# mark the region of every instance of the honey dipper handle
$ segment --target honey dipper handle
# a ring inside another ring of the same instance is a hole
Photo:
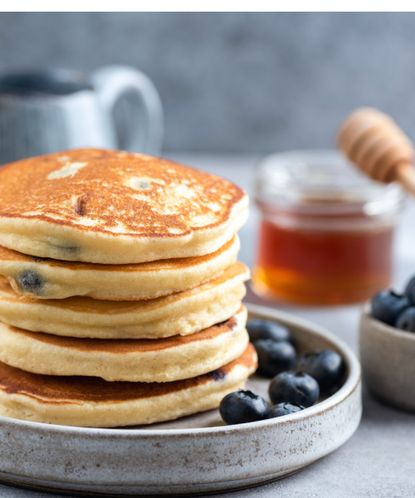
[[[415,196],[415,170],[410,163],[401,163],[396,169],[396,179],[405,190],[409,193]]]
[[[414,147],[410,139],[391,117],[376,109],[370,108],[360,108],[352,112],[342,124],[337,137],[339,147],[352,163],[368,176],[377,181],[388,183],[397,180],[406,191],[415,196],[415,170],[413,166],[415,155]]]

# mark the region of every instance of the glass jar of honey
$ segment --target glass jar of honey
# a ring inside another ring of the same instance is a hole
[[[259,245],[256,264],[253,274],[253,288],[258,294],[297,304],[324,305],[353,303],[363,301],[371,297],[374,293],[390,284],[392,269],[393,236],[398,216],[403,204],[403,194],[396,184],[385,185],[374,182],[361,174],[337,151],[305,151],[278,154],[268,157],[260,164],[256,188],[256,202],[262,214],[259,233]]]

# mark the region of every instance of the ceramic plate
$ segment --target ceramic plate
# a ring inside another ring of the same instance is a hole
[[[136,495],[202,493],[228,490],[254,485],[293,473],[332,452],[348,440],[358,427],[361,416],[361,384],[359,363],[350,349],[334,336],[320,327],[269,308],[249,306],[251,315],[274,320],[287,325],[292,329],[300,351],[330,348],[342,353],[347,365],[347,378],[343,387],[332,396],[314,406],[292,415],[263,421],[224,427],[217,411],[143,428],[123,429],[93,429],[43,424],[0,417],[0,480],[18,485],[62,491]],[[249,387],[265,395],[268,381],[253,377]]]

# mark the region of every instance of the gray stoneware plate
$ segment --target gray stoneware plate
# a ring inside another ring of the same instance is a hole
[[[347,365],[347,378],[344,385],[335,394],[314,406],[292,415],[268,420],[232,426],[223,426],[217,411],[145,428],[121,429],[93,429],[43,424],[0,417],[0,480],[12,484],[50,490],[121,495],[184,494],[223,491],[255,485],[291,474],[327,455],[347,441],[358,427],[361,416],[361,380],[359,363],[349,348],[331,334],[317,326],[284,313],[263,307],[249,306],[251,315],[276,320],[292,328],[300,351],[308,351],[323,348],[333,348],[343,355]],[[253,377],[249,384],[253,390],[266,394],[268,381]]]

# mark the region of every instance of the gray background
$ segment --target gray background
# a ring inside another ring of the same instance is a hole
[[[131,64],[147,72],[157,85],[166,111],[166,133],[165,148],[169,150],[230,153],[241,152],[261,153],[292,148],[332,146],[336,127],[350,109],[361,104],[376,105],[393,115],[415,137],[415,125],[412,118],[415,108],[415,14],[371,13],[259,13],[1,13],[0,18],[0,69],[53,65],[90,71],[102,65],[116,63]]]

